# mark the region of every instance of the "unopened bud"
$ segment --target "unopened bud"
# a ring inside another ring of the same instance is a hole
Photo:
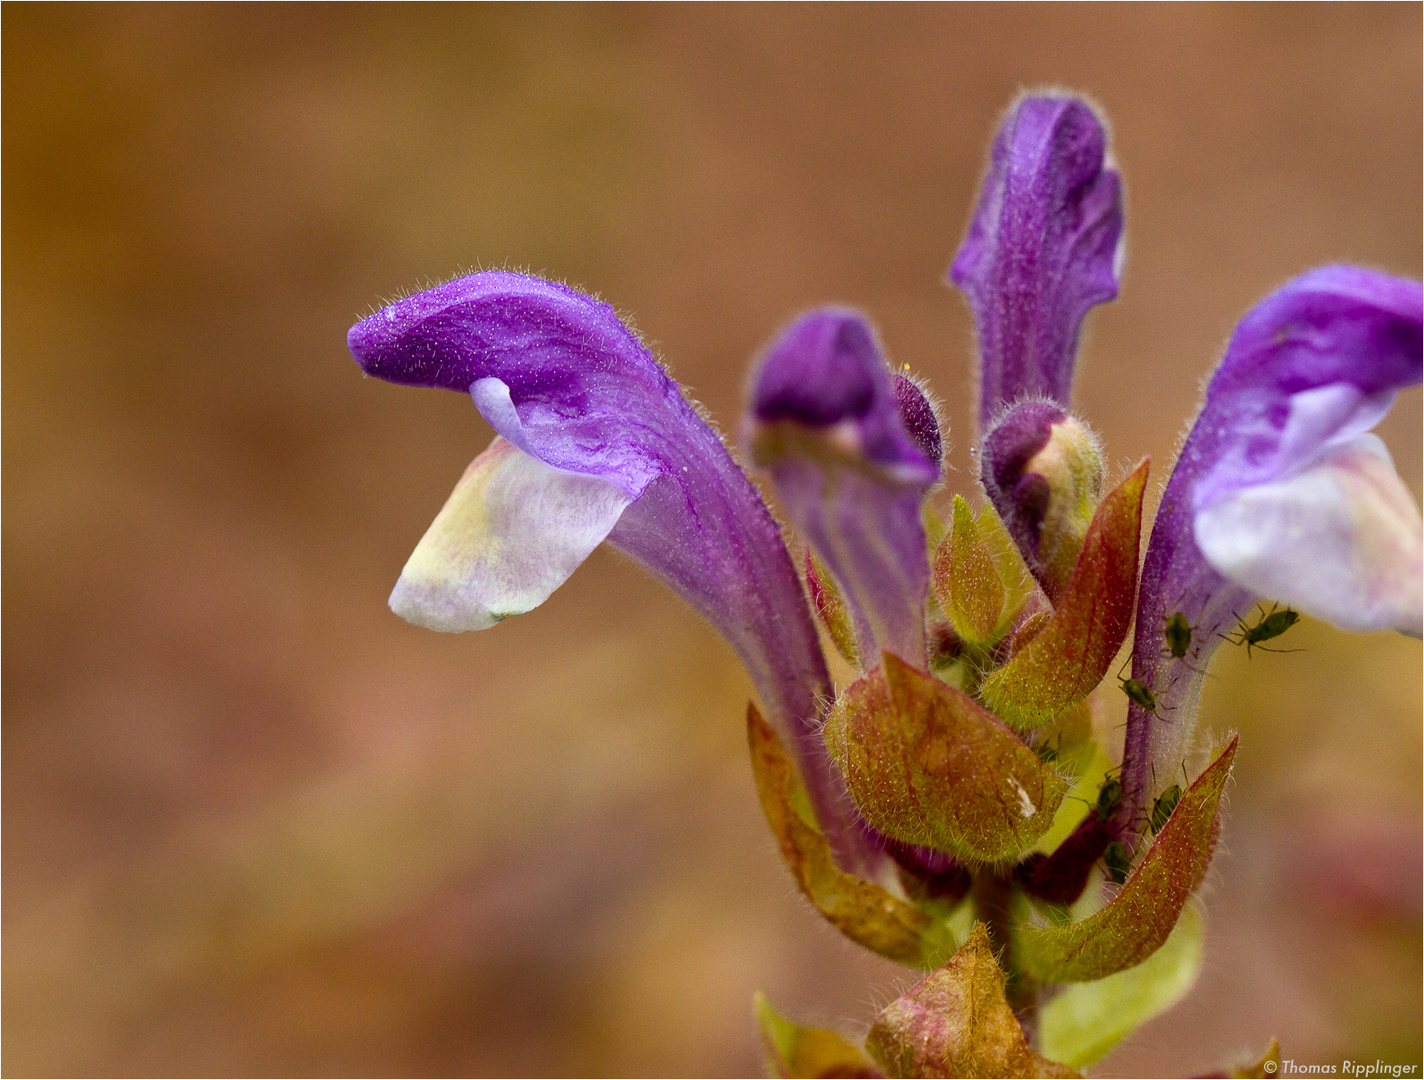
[[[1050,402],[1029,402],[1016,406],[1003,416],[985,438],[981,456],[981,477],[988,495],[1050,600],[1057,604],[1070,579],[1101,494],[1104,468],[1098,439],[1084,423]]]

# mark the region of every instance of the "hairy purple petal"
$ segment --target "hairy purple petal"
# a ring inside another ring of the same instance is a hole
[[[939,418],[933,405],[923,389],[910,377],[902,373],[894,373],[893,378],[893,389],[899,413],[909,438],[925,457],[938,469],[942,465],[944,453],[943,440]]]
[[[1230,580],[1210,564],[1195,540],[1199,521],[1210,521],[1221,504],[1333,466],[1387,410],[1397,389],[1420,383],[1424,362],[1421,327],[1424,294],[1419,283],[1360,268],[1330,265],[1299,276],[1253,308],[1237,327],[1166,487],[1146,553],[1139,591],[1132,674],[1156,695],[1157,717],[1131,704],[1122,771],[1128,816],[1149,796],[1149,772],[1155,763],[1159,783],[1165,786],[1190,747],[1196,699],[1205,661],[1257,599],[1257,587]],[[1317,556],[1331,550],[1331,515],[1298,516],[1293,527],[1306,533],[1292,543],[1315,543]],[[1191,649],[1179,660],[1164,647],[1164,624],[1180,611],[1193,627]],[[1299,558],[1299,550],[1281,549],[1281,559]]]
[[[796,756],[822,826],[846,869],[866,873],[884,860],[867,842],[817,729],[831,685],[802,589],[776,524],[718,437],[683,397],[678,386],[608,306],[561,285],[518,274],[493,272],[471,275],[407,298],[363,320],[348,333],[349,350],[366,372],[394,382],[469,392],[486,419],[513,447],[555,469],[600,478],[621,490],[630,502],[607,538],[677,590],[727,638],[747,667],[779,733]]]
[[[949,272],[950,279],[969,298],[977,326],[981,359],[979,421],[983,431],[1003,407],[1026,397],[1045,397],[1068,407],[1080,324],[1090,307],[1116,297],[1122,218],[1119,174],[1105,163],[1107,136],[1100,121],[1081,98],[1036,94],[1022,98],[1010,111],[993,144],[990,163],[970,228]]]
[[[873,657],[886,650],[917,666],[927,664],[923,611],[928,592],[929,570],[920,506],[925,493],[938,477],[938,466],[907,432],[892,376],[865,320],[855,312],[826,308],[800,317],[767,350],[754,373],[746,435],[755,461],[769,468],[781,503],[843,587],[856,624],[861,657]],[[921,418],[915,419],[923,441],[929,443]]]

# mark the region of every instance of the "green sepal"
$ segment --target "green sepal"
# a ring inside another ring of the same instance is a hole
[[[859,651],[852,615],[837,582],[823,562],[808,549],[806,553],[805,579],[814,610],[839,654],[852,666],[859,667]]]
[[[1038,589],[1037,583],[1017,546],[992,503],[985,503],[976,521],[976,531],[981,543],[992,559],[998,576],[1005,590],[1005,601],[1001,617],[1000,632],[1012,625],[1026,602]]]
[[[957,494],[954,498],[951,530],[939,546],[933,561],[932,588],[940,607],[957,634],[970,646],[987,646],[995,640],[1005,606],[1006,593],[990,552],[980,539],[974,518],[965,500]]]
[[[1059,927],[1020,926],[1014,936],[1013,953],[1017,965],[1030,976],[1042,982],[1085,982],[1101,979],[1142,963],[1165,943],[1185,905],[1206,874],[1219,832],[1218,807],[1237,747],[1236,734],[1217,750],[1213,761],[1185,793],[1161,831],[1111,902],[1085,920]]]

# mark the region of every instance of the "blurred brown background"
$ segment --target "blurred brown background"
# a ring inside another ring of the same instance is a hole
[[[1055,84],[1090,93],[1108,112],[1127,187],[1129,258],[1121,299],[1090,317],[1077,400],[1120,466],[1151,453],[1160,479],[1223,340],[1247,306],[1293,273],[1335,259],[1419,275],[1421,255],[1421,27],[1419,6],[1271,7],[30,7],[4,7],[4,1067],[7,1074],[750,1074],[761,1069],[749,998],[756,987],[803,1019],[863,1026],[908,975],[847,945],[798,899],[755,806],[741,722],[749,685],[727,648],[675,598],[621,558],[600,552],[542,608],[485,634],[444,637],[405,626],[384,605],[404,559],[488,433],[467,398],[364,381],[344,350],[345,329],[383,296],[474,265],[524,267],[594,289],[626,311],[725,427],[735,427],[748,357],[796,310],[828,300],[860,305],[877,320],[892,356],[933,380],[952,422],[952,488],[969,492],[971,322],[942,277],[962,234],[996,118],[1019,88]],[[1287,656],[1220,654],[1204,723],[1244,732],[1229,822],[1210,888],[1208,965],[1192,998],[1117,1050],[1102,1072],[1192,1074],[1261,1048],[1273,1033],[1296,1061],[1421,1061],[1421,668],[1418,642],[1304,626]],[[1411,391],[1381,429],[1417,495],[1420,477],[1420,396]]]

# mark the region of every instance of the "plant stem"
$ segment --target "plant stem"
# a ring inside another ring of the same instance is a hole
[[[1006,997],[1018,1020],[1030,1045],[1035,1047],[1037,1039],[1037,1013],[1038,999],[1036,983],[1027,975],[1017,971],[1013,961],[1009,931],[1009,908],[1013,887],[1012,871],[985,867],[973,874],[973,899],[978,919],[986,924],[988,934],[1000,966],[1006,977]]]

